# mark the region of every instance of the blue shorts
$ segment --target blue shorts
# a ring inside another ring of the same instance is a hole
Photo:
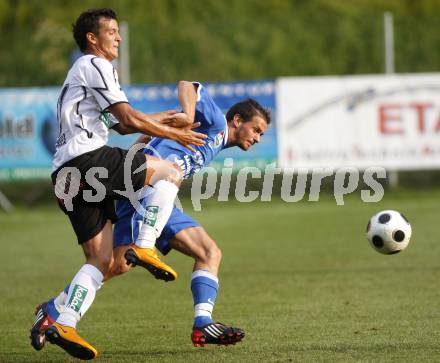
[[[143,220],[143,216],[136,212],[129,200],[118,200],[116,207],[116,212],[118,219],[114,226],[113,237],[113,247],[128,245],[136,240]],[[164,256],[171,250],[170,242],[178,232],[188,228],[200,226],[192,217],[182,212],[179,208],[174,207],[170,217],[161,234],[156,242],[156,247]]]

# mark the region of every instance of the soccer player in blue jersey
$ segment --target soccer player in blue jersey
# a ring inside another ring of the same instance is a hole
[[[236,104],[229,109],[225,117],[202,84],[180,81],[178,87],[178,96],[183,112],[202,124],[195,130],[208,135],[205,146],[195,146],[196,152],[192,152],[172,141],[154,137],[145,149],[145,154],[158,155],[181,166],[183,178],[188,178],[210,162],[224,148],[237,146],[244,150],[259,142],[270,121],[270,113],[254,100],[247,100]],[[175,207],[167,223],[161,230],[161,234],[155,244],[162,254],[167,254],[173,248],[195,259],[191,281],[195,315],[192,336],[193,345],[216,344],[232,344],[241,340],[245,334],[241,329],[227,326],[216,322],[211,317],[219,285],[218,272],[221,259],[221,252],[216,243],[195,220]],[[138,265],[137,261],[131,251],[130,244],[138,238],[139,229],[143,223],[154,223],[137,212],[129,202],[119,201],[117,207],[118,220],[114,230],[114,253],[115,263],[111,273],[116,274],[128,271],[123,255],[133,265]],[[147,198],[142,205],[153,205]]]
[[[216,322],[211,317],[219,286],[218,273],[221,260],[221,251],[215,242],[195,220],[175,207],[165,225],[158,225],[153,218],[148,218],[148,213],[138,213],[130,202],[119,201],[117,207],[118,220],[114,229],[114,260],[106,279],[127,272],[131,266],[142,265],[136,256],[133,242],[138,240],[140,227],[146,223],[153,225],[159,236],[156,242],[156,246],[162,254],[167,254],[172,248],[195,259],[191,281],[191,287],[194,303],[194,323],[191,337],[194,345],[217,344],[225,345],[238,343],[244,336],[243,330]],[[178,84],[178,97],[183,111],[195,122],[199,122],[200,126],[195,131],[208,135],[205,146],[195,146],[195,153],[173,141],[154,137],[143,151],[147,154],[158,156],[180,165],[184,179],[188,178],[210,162],[224,148],[237,146],[246,151],[253,145],[258,142],[271,121],[270,113],[255,101],[251,99],[233,105],[228,111],[225,116],[214,102],[204,86],[199,83],[182,81]],[[62,305],[65,293],[46,303],[45,310],[49,318],[55,318],[57,313],[55,306]],[[149,195],[141,201],[143,206],[154,206]]]

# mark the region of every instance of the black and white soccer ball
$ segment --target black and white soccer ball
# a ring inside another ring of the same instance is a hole
[[[377,251],[384,254],[394,254],[400,252],[406,248],[410,241],[412,230],[410,223],[404,215],[397,211],[391,210],[386,210],[378,213],[371,218],[368,223],[366,232],[367,238],[373,248]]]

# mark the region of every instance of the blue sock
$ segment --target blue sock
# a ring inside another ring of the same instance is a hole
[[[59,313],[55,306],[54,302],[54,298],[52,298],[47,302],[46,307],[46,312],[50,317],[52,320],[56,321],[59,315]]]
[[[213,322],[211,317],[213,308],[219,287],[218,278],[207,270],[197,270],[193,272],[191,280],[191,287],[194,303],[194,309],[195,313],[194,324],[195,327],[200,327]]]
[[[47,303],[46,307],[46,311],[53,320],[57,319],[60,313],[60,312],[57,308],[56,304],[60,305],[64,305],[65,301],[67,297],[70,286],[70,284],[68,284],[60,295],[54,298],[51,298]]]

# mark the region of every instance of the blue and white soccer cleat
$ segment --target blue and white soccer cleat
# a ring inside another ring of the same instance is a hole
[[[35,313],[36,317],[33,325],[30,330],[30,334],[31,346],[38,351],[44,347],[46,339],[45,338],[45,331],[55,322],[59,315],[59,314],[54,305],[54,299],[50,299],[50,300],[41,304],[36,307]]]
[[[235,344],[243,339],[245,335],[244,331],[242,329],[233,327],[229,327],[221,323],[213,322],[208,324],[201,327],[193,327],[191,338],[194,345],[196,347],[200,346],[203,347],[207,344],[228,345]]]

